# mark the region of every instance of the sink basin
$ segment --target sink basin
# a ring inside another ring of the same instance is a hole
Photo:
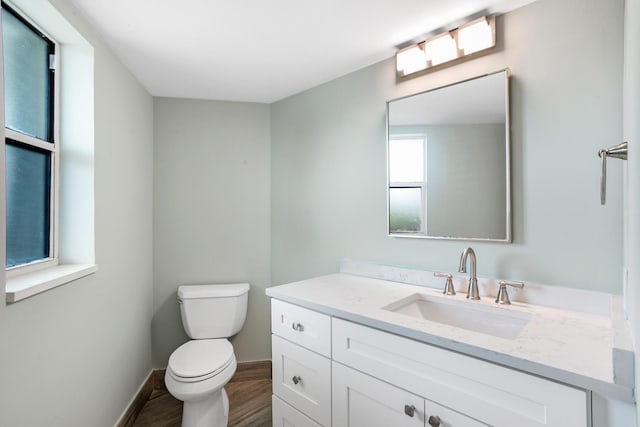
[[[459,328],[507,339],[513,339],[517,337],[531,318],[531,314],[506,310],[501,307],[491,307],[476,302],[451,300],[420,294],[414,294],[394,302],[381,309],[418,318],[440,323]]]

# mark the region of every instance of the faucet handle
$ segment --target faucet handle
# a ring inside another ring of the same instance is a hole
[[[499,283],[500,286],[495,302],[499,304],[509,305],[511,304],[506,287],[507,286],[518,288],[523,288],[525,283],[517,281],[512,281],[500,280]]]
[[[444,291],[443,290],[443,294],[450,295],[454,295],[456,294],[452,281],[452,274],[440,272],[434,272],[434,277],[445,277],[447,278]]]

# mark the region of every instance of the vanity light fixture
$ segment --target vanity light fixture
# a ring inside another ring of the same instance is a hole
[[[495,24],[495,17],[481,17],[452,30],[433,36],[426,40],[399,50],[396,54],[396,63],[398,76],[403,77],[421,71],[494,47],[496,43]]]

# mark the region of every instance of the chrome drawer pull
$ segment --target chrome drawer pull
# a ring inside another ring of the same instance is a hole
[[[408,416],[410,417],[414,417],[415,411],[416,409],[414,405],[405,405],[404,409],[404,413]]]
[[[433,427],[439,427],[441,423],[441,420],[439,416],[430,416],[428,420],[428,423]]]
[[[302,324],[293,322],[295,323],[292,324],[292,328],[297,331],[299,332],[303,332],[304,330],[304,328]]]
[[[302,378],[299,376],[293,376],[292,379],[293,383],[297,385],[298,384],[302,381]]]

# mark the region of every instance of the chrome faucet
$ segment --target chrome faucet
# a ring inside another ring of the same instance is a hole
[[[480,299],[477,281],[476,270],[476,258],[474,250],[470,247],[466,247],[462,253],[460,261],[459,272],[462,273],[466,273],[466,267],[467,257],[470,256],[470,261],[471,267],[469,280],[468,285],[467,294],[467,298],[473,300],[478,300]]]

